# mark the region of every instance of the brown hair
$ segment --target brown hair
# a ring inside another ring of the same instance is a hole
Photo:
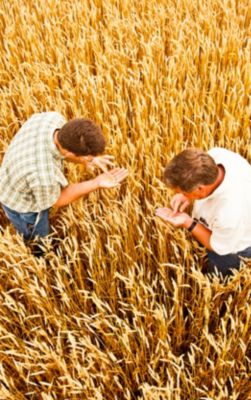
[[[94,155],[94,156],[103,152],[105,147],[105,139],[99,126],[89,119],[78,118],[72,120],[68,122],[59,130],[58,135],[58,140],[61,146],[65,149],[77,155]]]
[[[194,190],[200,184],[204,185],[208,185],[213,183],[216,179],[218,174],[218,169],[217,165],[211,156],[207,153],[199,149],[194,149],[190,148],[183,151],[174,157],[169,163],[166,167],[164,173],[164,179],[166,184],[171,187],[175,188],[179,188],[186,192],[190,192]]]

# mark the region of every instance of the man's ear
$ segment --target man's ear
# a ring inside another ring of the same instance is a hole
[[[77,157],[76,156],[73,152],[66,150],[65,149],[64,157],[66,158],[71,157],[69,158],[73,157]]]
[[[204,197],[206,193],[206,185],[199,185],[196,189],[195,191],[197,195],[198,194],[199,196],[203,196]]]

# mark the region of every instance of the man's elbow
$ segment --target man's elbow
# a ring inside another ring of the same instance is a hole
[[[61,193],[57,200],[53,205],[54,208],[60,208],[66,205],[67,205],[65,201],[64,196],[62,196],[62,191]]]

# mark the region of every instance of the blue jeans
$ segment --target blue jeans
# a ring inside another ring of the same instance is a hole
[[[236,253],[232,253],[225,255],[219,255],[213,252],[208,251],[207,253],[208,257],[208,261],[206,271],[204,272],[209,273],[215,272],[215,266],[218,271],[222,273],[223,276],[231,275],[232,273],[231,268],[235,268],[237,269],[240,267],[241,259],[240,257],[249,258],[251,258],[251,247],[249,247],[244,250]]]
[[[23,235],[25,241],[33,240],[36,236],[41,237],[46,237],[49,233],[49,209],[44,210],[40,212],[34,212],[20,213],[10,209],[6,206],[2,204],[3,209],[5,213],[8,218],[12,223],[18,232]]]

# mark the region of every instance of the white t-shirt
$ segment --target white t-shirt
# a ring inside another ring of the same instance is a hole
[[[251,165],[242,157],[238,154],[222,148],[214,148],[207,152],[214,159],[216,163],[223,165],[225,172],[225,176],[223,181],[217,189],[209,196],[203,199],[194,201],[193,216],[197,218],[212,231],[210,242],[212,248],[217,254],[222,255],[239,252],[251,246]]]

